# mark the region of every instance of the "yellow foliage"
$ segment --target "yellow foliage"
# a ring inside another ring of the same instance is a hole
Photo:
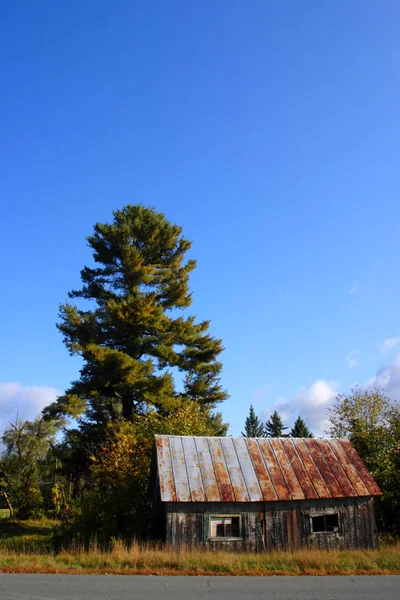
[[[109,423],[107,429],[108,437],[99,452],[91,456],[92,466],[92,472],[104,483],[111,486],[124,487],[136,480],[146,485],[150,469],[151,453],[155,434],[182,435],[206,435],[210,433],[207,413],[203,412],[195,402],[189,401],[181,404],[177,410],[166,417],[153,410],[139,417],[133,422],[119,420]]]

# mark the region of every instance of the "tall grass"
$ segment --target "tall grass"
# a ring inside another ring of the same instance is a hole
[[[324,575],[347,574],[400,574],[400,543],[394,539],[386,540],[379,550],[336,550],[326,551],[302,549],[291,552],[276,552],[256,554],[246,553],[216,552],[185,547],[176,550],[157,544],[143,544],[135,543],[129,547],[119,540],[114,541],[109,551],[102,550],[98,544],[93,543],[87,551],[79,544],[72,548],[62,549],[56,553],[53,548],[53,529],[59,522],[47,519],[32,521],[20,521],[3,518],[0,523],[0,572],[78,573],[164,574],[173,575]]]
[[[49,546],[39,554],[34,546],[17,549],[0,544],[0,571],[13,572],[88,573],[104,573],[170,575],[322,575],[355,574],[400,574],[400,544],[382,547],[378,550],[329,551],[309,550],[300,550],[292,552],[278,552],[258,554],[244,554],[224,552],[215,552],[185,548],[177,550],[149,544],[133,544],[129,549],[117,540],[110,552],[103,552],[94,545],[86,552],[81,548],[65,551],[54,554]]]

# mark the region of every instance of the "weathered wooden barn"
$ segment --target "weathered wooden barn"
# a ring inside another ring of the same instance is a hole
[[[267,551],[275,549],[293,549],[301,546],[323,548],[376,548],[377,540],[373,496],[380,495],[381,491],[350,443],[343,439],[308,439],[156,436],[152,467],[151,488],[153,498],[155,535],[171,546],[194,545],[216,549],[228,548],[239,551]]]

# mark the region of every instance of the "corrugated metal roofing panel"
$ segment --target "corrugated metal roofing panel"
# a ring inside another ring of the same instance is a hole
[[[208,440],[210,448],[212,460],[220,493],[220,501],[227,502],[234,502],[235,498],[232,487],[221,444],[221,438],[211,437]]]
[[[319,498],[331,498],[332,496],[327,485],[325,483],[322,476],[319,471],[316,465],[308,448],[305,443],[304,439],[297,438],[292,440],[293,441],[297,451],[304,465],[316,491],[318,494]]]
[[[317,442],[320,449],[324,455],[329,465],[346,497],[353,497],[358,495],[355,489],[347,476],[340,463],[335,456],[331,447],[327,439],[318,439]]]
[[[293,500],[301,500],[305,499],[304,493],[299,483],[293,468],[285,451],[282,442],[280,438],[271,438],[270,442],[283,475]]]
[[[197,437],[192,439],[194,439],[198,455],[200,468],[207,502],[216,502],[220,501],[220,494],[217,482],[212,459],[208,442],[208,439],[204,437]]]
[[[184,455],[186,462],[186,467],[189,483],[190,492],[192,501],[202,502],[206,501],[206,497],[203,484],[200,468],[194,437],[182,437],[182,443]]]
[[[247,438],[246,443],[250,457],[254,467],[255,473],[265,501],[276,501],[278,498],[268,470],[263,458],[261,452],[257,439],[251,438]]]
[[[263,501],[263,496],[260,487],[258,479],[255,472],[251,457],[244,438],[235,438],[235,448],[243,475],[249,496],[251,501]]]
[[[163,501],[175,502],[177,498],[176,499],[175,483],[172,468],[171,455],[169,445],[169,438],[162,436],[157,436],[156,441],[157,461],[158,473],[160,484],[161,497]]]
[[[271,446],[269,438],[260,438],[258,441],[265,462],[267,466],[276,492],[279,500],[291,500],[292,498],[289,490]]]
[[[344,439],[340,440],[340,444],[344,449],[352,463],[356,468],[358,473],[372,495],[381,495],[382,493],[379,487],[365,466],[363,462],[349,441]]]
[[[366,496],[370,495],[369,491],[362,480],[355,466],[351,462],[343,448],[339,440],[333,439],[329,441],[330,445],[337,457],[353,486],[356,490],[358,496]]]
[[[302,488],[302,490],[306,499],[317,499],[318,495],[314,487],[307,471],[297,452],[292,439],[288,438],[283,438],[282,442],[290,461],[297,478]]]
[[[236,502],[249,502],[250,500],[240,466],[233,441],[231,437],[220,438],[220,439],[223,452],[227,468],[231,480]]]
[[[333,498],[337,498],[344,497],[344,494],[331,469],[320,449],[315,439],[306,439],[305,442],[316,465]]]
[[[234,502],[292,500],[378,495],[381,491],[350,443],[346,440],[271,438],[236,438],[156,436],[157,465],[162,501],[173,502]]]
[[[186,458],[183,452],[182,441],[181,437],[171,437],[169,439],[172,463],[172,469],[174,477],[177,501],[180,502],[184,502],[191,501],[191,496],[189,486],[186,464]]]

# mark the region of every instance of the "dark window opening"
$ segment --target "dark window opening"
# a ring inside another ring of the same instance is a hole
[[[210,517],[210,538],[218,538],[241,537],[240,528],[240,517]]]
[[[339,525],[339,517],[337,513],[332,514],[328,514],[319,516],[312,517],[312,530],[314,533],[327,532],[333,532],[338,531]]]

